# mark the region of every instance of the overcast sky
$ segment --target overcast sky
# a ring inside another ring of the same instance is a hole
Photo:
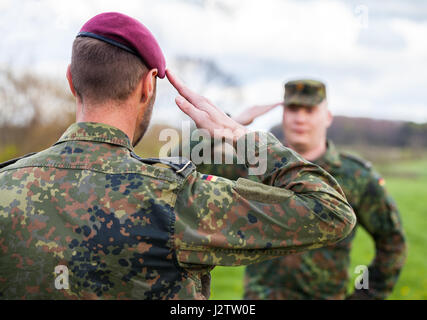
[[[238,98],[228,99],[223,86],[215,84],[203,93],[230,113],[236,113],[251,105],[276,102],[282,99],[284,81],[305,77],[326,81],[329,98],[329,105],[335,115],[343,115],[427,122],[427,0],[402,1],[389,0],[366,1],[324,0],[320,1],[300,0],[241,0],[213,1],[191,0],[142,0],[137,1],[85,0],[64,1],[50,0],[0,0],[0,64],[20,69],[27,68],[64,79],[63,75],[70,58],[72,41],[82,25],[95,14],[108,11],[119,11],[137,18],[153,32],[163,49],[169,66],[173,68],[178,58],[183,56],[211,60],[235,80],[239,93]],[[156,119],[184,119],[173,103],[174,94],[166,80],[161,80],[158,91],[161,98],[157,102]],[[280,118],[281,110],[276,110],[254,123],[255,127],[268,128]],[[200,87],[200,78],[196,69],[181,75],[187,84],[196,89]]]

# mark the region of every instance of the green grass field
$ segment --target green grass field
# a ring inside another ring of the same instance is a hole
[[[426,250],[427,234],[427,160],[405,161],[397,164],[390,163],[382,166],[376,165],[376,169],[382,173],[386,179],[386,187],[397,203],[400,211],[408,245],[408,256],[404,267],[397,284],[389,299],[427,299],[427,254]],[[211,299],[241,299],[243,295],[243,279],[244,267],[216,267],[212,273]],[[374,256],[374,245],[370,237],[363,229],[359,227],[354,243],[351,258],[350,274],[352,278],[348,285],[352,288],[356,274],[351,273],[357,265],[368,265]]]

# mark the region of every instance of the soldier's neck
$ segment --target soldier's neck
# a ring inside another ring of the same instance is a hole
[[[101,123],[109,125],[119,129],[125,133],[128,137],[130,141],[133,141],[134,133],[135,135],[136,116],[129,116],[131,110],[125,106],[101,105],[103,106],[88,106],[78,105],[76,112],[76,122],[90,122]]]
[[[289,147],[297,152],[305,159],[312,162],[320,158],[325,154],[327,149],[327,145],[326,142],[320,144],[313,148],[308,149],[304,149],[296,147],[291,146]]]

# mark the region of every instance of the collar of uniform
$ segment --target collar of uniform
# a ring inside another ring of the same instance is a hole
[[[117,128],[106,124],[101,123],[87,122],[80,122],[78,123],[73,123],[64,133],[61,137],[56,144],[67,141],[79,140],[88,141],[95,141],[107,143],[125,147],[132,151],[134,150],[128,137],[124,132]]]
[[[315,163],[321,166],[324,164],[332,166],[340,167],[341,166],[341,162],[339,154],[335,146],[331,140],[327,140],[327,149],[323,156],[316,160]]]

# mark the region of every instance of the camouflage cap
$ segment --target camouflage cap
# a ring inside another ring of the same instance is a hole
[[[324,83],[314,80],[304,79],[300,80],[290,81],[285,84],[285,105],[296,105],[315,106],[321,103],[326,97],[326,88]]]

